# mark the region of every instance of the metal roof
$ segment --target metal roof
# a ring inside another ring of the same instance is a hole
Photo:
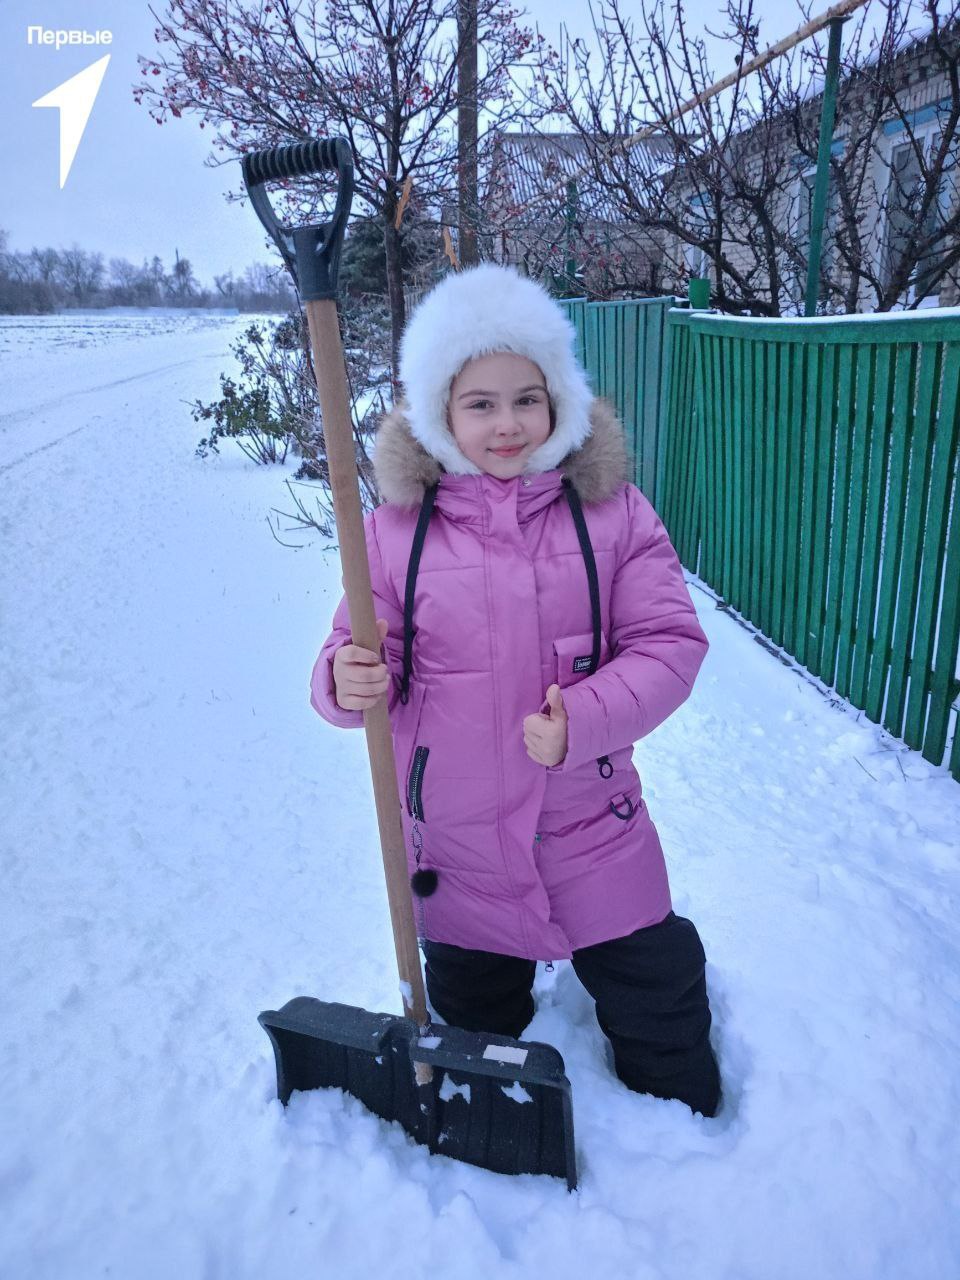
[[[565,178],[576,176],[580,217],[614,224],[626,221],[622,212],[608,194],[594,185],[589,174],[579,172],[589,161],[584,137],[574,133],[555,133],[549,134],[504,132],[496,136],[486,200],[499,203],[504,199],[510,204],[526,205],[535,201],[530,211],[530,219],[545,221],[551,212],[557,213],[565,203],[562,191],[556,191],[550,199],[538,199],[542,192],[558,188]],[[633,149],[641,173],[655,166],[662,146],[652,141],[636,144]],[[506,194],[497,196],[497,187]]]

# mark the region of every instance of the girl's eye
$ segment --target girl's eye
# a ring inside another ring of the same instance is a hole
[[[477,409],[482,408],[487,406],[490,402],[486,400],[483,400],[472,403],[469,407],[472,409]]]

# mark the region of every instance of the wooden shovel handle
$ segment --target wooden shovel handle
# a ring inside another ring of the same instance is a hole
[[[347,381],[335,300],[306,300],[305,305],[321,409],[325,445],[353,643],[377,653],[380,647],[365,538]],[[363,714],[389,904],[405,1014],[423,1027],[428,1021],[401,821],[400,800],[387,702],[385,697]]]

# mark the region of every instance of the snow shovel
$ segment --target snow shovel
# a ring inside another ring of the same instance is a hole
[[[400,799],[386,698],[363,715],[404,1012],[396,1017],[302,995],[258,1016],[275,1049],[278,1096],[285,1106],[293,1092],[336,1087],[356,1097],[377,1116],[400,1123],[414,1139],[434,1152],[502,1173],[541,1173],[565,1178],[570,1191],[576,1187],[571,1091],[560,1053],[550,1045],[431,1024],[425,999],[401,821]],[[306,142],[247,154],[242,159],[243,179],[254,209],[278,247],[305,306],[321,410],[325,446],[353,643],[377,652],[380,647],[367,556],[347,382],[336,303],[339,262],[354,189],[350,144],[342,138]],[[263,184],[333,171],[339,184],[330,221],[291,229],[278,223]]]

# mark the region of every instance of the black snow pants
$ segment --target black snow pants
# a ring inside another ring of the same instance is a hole
[[[678,1099],[705,1116],[715,1115],[720,1099],[720,1072],[709,1039],[711,1019],[705,980],[705,953],[694,922],[670,912],[661,923],[639,929],[627,936],[573,951],[572,965],[580,981],[594,999],[598,1024],[611,1043],[617,1075],[630,1089],[668,1099]],[[532,960],[460,947],[424,939],[427,994],[433,1008],[449,1025],[519,1038],[535,1012],[532,990],[537,964]]]

